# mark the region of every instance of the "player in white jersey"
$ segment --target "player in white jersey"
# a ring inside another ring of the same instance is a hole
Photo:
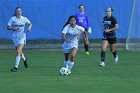
[[[28,29],[27,29],[30,33],[32,25],[31,23],[26,17],[22,16],[22,9],[19,7],[18,6],[15,10],[15,13],[13,17],[9,20],[7,28],[8,30],[12,30],[12,39],[17,51],[16,62],[15,66],[13,66],[15,67],[11,69],[11,71],[16,72],[18,69],[18,67],[21,57],[24,61],[25,68],[26,68],[28,67],[27,60],[24,55],[22,51],[24,47],[24,46],[26,43],[26,35],[24,31],[24,28],[26,24],[28,25]]]
[[[62,38],[63,42],[62,45],[64,52],[65,58],[64,63],[64,67],[68,68],[69,72],[70,74],[71,72],[71,70],[74,64],[75,56],[78,49],[78,43],[80,39],[80,34],[84,32],[85,30],[83,27],[76,25],[76,20],[75,16],[70,16],[68,21],[69,25],[68,23],[63,29],[62,34]],[[84,36],[86,37],[88,36]],[[84,38],[86,39],[88,38]]]

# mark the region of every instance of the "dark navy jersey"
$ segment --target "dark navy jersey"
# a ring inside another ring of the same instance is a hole
[[[116,24],[117,24],[116,18],[113,16],[112,16],[109,18],[108,19],[106,15],[103,19],[104,30],[105,29],[110,29],[114,27],[115,25]],[[114,30],[113,30],[109,32],[103,32],[103,35],[105,36],[112,37],[110,36],[115,36],[116,35]]]

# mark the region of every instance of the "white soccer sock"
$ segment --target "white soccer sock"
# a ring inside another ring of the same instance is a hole
[[[21,57],[20,56],[16,56],[16,63],[15,67],[18,68]]]
[[[68,61],[68,69],[71,70],[74,65],[74,62]]]
[[[23,53],[22,53],[21,57],[25,62],[26,59]]]
[[[68,61],[64,60],[64,67],[67,68],[68,68]]]

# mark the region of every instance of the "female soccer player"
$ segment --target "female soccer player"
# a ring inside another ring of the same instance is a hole
[[[15,13],[13,17],[9,20],[7,28],[8,30],[12,30],[12,39],[14,44],[16,48],[17,54],[16,58],[16,62],[14,68],[11,69],[11,71],[15,72],[19,69],[18,68],[20,61],[21,57],[24,61],[24,65],[26,69],[28,67],[27,60],[24,55],[22,49],[23,51],[24,46],[26,43],[26,35],[24,31],[24,28],[27,23],[28,25],[28,29],[27,29],[30,33],[32,25],[28,19],[26,17],[22,16],[22,9],[19,7],[18,6],[15,10]]]
[[[64,63],[64,67],[68,68],[69,72],[70,75],[71,71],[71,70],[74,64],[74,62],[77,50],[78,50],[78,43],[80,38],[80,34],[84,32],[85,30],[83,27],[76,25],[76,20],[75,16],[70,16],[67,23],[70,23],[64,27],[62,33],[62,39],[63,41],[62,46],[64,51],[65,59]]]
[[[104,10],[106,11],[106,15],[103,19],[103,36],[102,41],[101,56],[101,61],[100,66],[106,67],[105,66],[105,55],[106,49],[109,43],[110,49],[110,50],[114,56],[115,62],[115,64],[118,63],[118,57],[115,44],[116,42],[116,37],[115,30],[119,29],[118,28],[118,25],[115,17],[112,15],[113,9],[109,7],[108,7]]]
[[[90,34],[91,32],[91,28],[89,26],[88,16],[85,12],[85,5],[79,5],[80,13],[78,13],[75,15],[76,19],[77,19],[76,24],[83,27],[85,30],[86,31],[85,34],[88,35],[88,30]],[[84,41],[84,45],[85,49],[87,55],[89,55],[89,49],[88,44],[89,42]]]

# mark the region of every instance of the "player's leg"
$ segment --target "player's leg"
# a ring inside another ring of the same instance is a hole
[[[110,50],[112,53],[114,57],[115,64],[119,63],[118,62],[118,57],[116,47],[115,42],[116,44],[116,38],[112,38],[112,40],[111,38],[109,42],[110,44]]]
[[[23,58],[25,68],[28,68],[27,60],[23,52],[22,51],[21,58],[22,60]],[[16,49],[17,51],[17,46]]]
[[[68,62],[70,58],[70,53],[64,53],[65,58],[64,61],[64,67],[67,68],[68,68]]]
[[[28,68],[28,65],[27,60],[23,52],[22,51],[21,58],[23,59],[25,68]],[[21,44],[27,45],[26,44],[26,36],[25,33],[23,37],[19,42]]]
[[[68,68],[71,72],[72,67],[74,66],[74,62],[76,54],[78,49],[74,47],[75,48],[72,48],[70,56],[70,59],[68,63]]]
[[[24,46],[24,44],[19,44],[17,47],[17,54],[16,59],[15,66],[12,70],[11,68],[11,71],[16,72],[18,68],[20,62],[22,51],[22,50]]]
[[[22,51],[21,58],[23,59],[25,68],[28,68],[27,60],[23,52]]]
[[[88,36],[88,32],[86,30],[84,33],[87,37],[87,42],[84,35],[83,37],[84,41],[84,47],[87,55],[89,55],[89,45]]]
[[[64,54],[65,59],[64,57],[64,67],[67,68],[68,68],[68,62],[70,58],[70,54],[71,50],[72,49],[68,48],[68,44],[67,43],[63,43],[62,45]]]
[[[105,64],[105,62],[104,64],[105,60],[105,55],[106,49],[108,45],[108,41],[106,40],[102,40],[101,51],[101,61],[100,66],[103,66],[104,68]]]

